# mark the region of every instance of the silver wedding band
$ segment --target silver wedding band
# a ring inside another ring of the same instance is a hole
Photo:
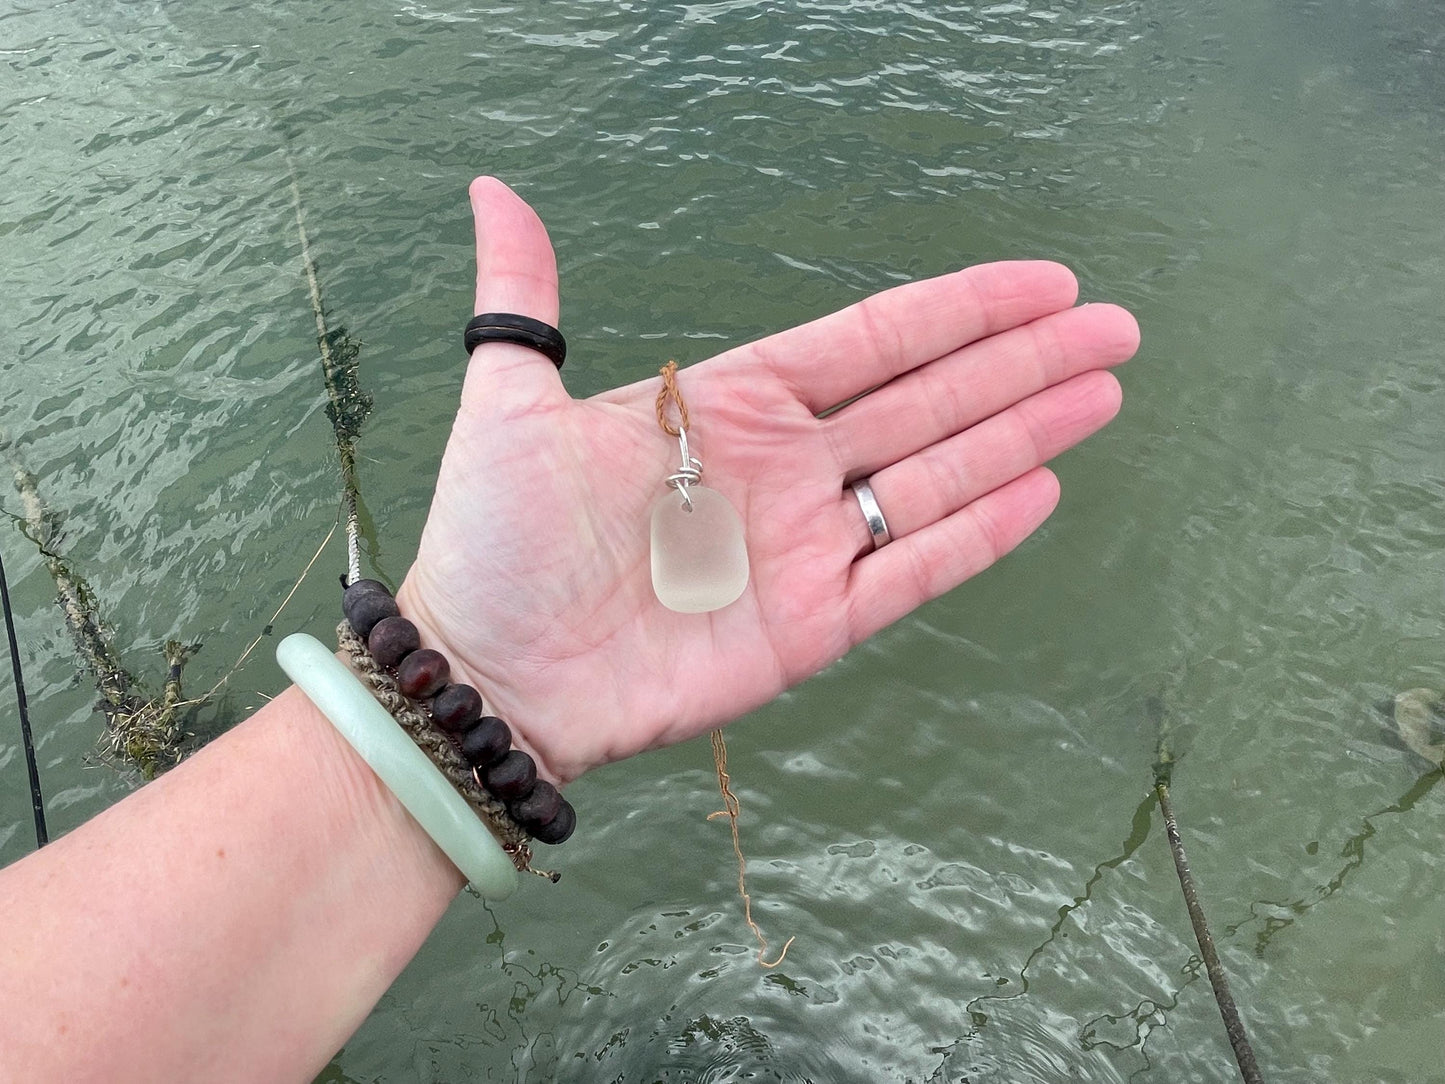
[[[874,550],[890,542],[891,538],[885,518],[868,481],[863,478],[850,485],[859,505],[872,538]]]

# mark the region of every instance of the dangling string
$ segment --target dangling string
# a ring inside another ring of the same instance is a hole
[[[758,965],[768,969],[775,968],[782,963],[796,936],[790,936],[775,960],[766,961],[767,942],[759,927],[752,917],[750,896],[745,887],[746,862],[740,846],[738,819],[740,811],[740,802],[730,788],[730,777],[727,771],[727,751],[722,731],[714,729],[710,735],[719,785],[725,808],[708,815],[708,821],[725,815],[729,819],[734,849],[738,860],[738,889],[745,906],[745,920],[760,944],[757,956]]]
[[[686,487],[700,483],[702,464],[689,453],[686,435],[690,425],[688,408],[676,381],[677,363],[671,360],[659,370],[663,385],[656,398],[655,408],[657,421],[664,433],[679,440],[682,464],[679,470],[668,478],[667,482],[679,491],[689,510],[692,504]],[[771,969],[781,964],[795,938],[790,936],[775,960],[766,961],[767,941],[751,914],[751,898],[745,887],[746,860],[741,848],[738,824],[740,803],[730,786],[730,778],[727,768],[727,749],[721,730],[714,729],[710,735],[716,771],[724,808],[709,815],[708,821],[725,815],[729,820],[734,850],[738,861],[738,890],[744,904],[745,921],[759,942],[757,961],[761,967]],[[669,404],[674,409],[678,420],[675,426],[669,419]]]

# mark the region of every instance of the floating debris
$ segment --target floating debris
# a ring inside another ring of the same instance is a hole
[[[1389,705],[1389,716],[1393,731],[1405,747],[1436,767],[1445,767],[1445,695],[1440,691],[1427,688],[1413,688],[1398,693]]]

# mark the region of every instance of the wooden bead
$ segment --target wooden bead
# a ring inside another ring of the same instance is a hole
[[[431,697],[448,682],[450,675],[449,663],[441,653],[431,649],[422,648],[407,655],[397,668],[398,685],[406,696],[419,700]]]
[[[375,625],[384,618],[399,615],[399,610],[394,599],[384,585],[374,580],[358,580],[347,588],[343,598],[343,612],[357,635],[364,639],[368,637]]]
[[[405,617],[399,616],[384,617],[375,624],[367,638],[368,651],[377,662],[384,666],[394,668],[409,654],[420,648],[420,635],[415,625]]]
[[[347,599],[357,599],[364,595],[373,594],[380,594],[391,596],[391,592],[381,581],[365,578],[360,578],[344,588],[343,597],[343,610],[347,604]]]
[[[482,712],[482,698],[475,688],[465,684],[448,684],[433,696],[430,709],[433,720],[442,729],[454,735],[463,733],[470,728],[480,719]]]
[[[550,822],[529,833],[540,843],[552,845],[563,843],[572,835],[576,825],[576,816],[575,809],[564,798],[557,813]]]
[[[500,760],[511,749],[511,730],[504,721],[494,716],[484,716],[463,733],[460,744],[463,755],[469,764],[479,769],[484,768]]]
[[[486,789],[497,797],[506,800],[521,798],[531,791],[536,781],[535,763],[527,753],[514,749],[499,760],[480,772],[482,782]]]
[[[526,796],[509,803],[508,810],[516,821],[530,833],[550,823],[556,816],[562,805],[562,798],[555,786],[544,780],[537,780],[532,789]]]

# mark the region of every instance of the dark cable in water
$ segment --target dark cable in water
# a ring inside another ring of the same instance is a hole
[[[22,740],[28,768],[37,843],[38,848],[48,843],[48,832],[45,820],[43,797],[35,754],[12,611],[3,562],[0,558],[0,603],[5,619],[18,706]]]
[[[1162,706],[1156,705],[1158,713],[1159,735],[1155,776],[1155,788],[1164,820],[1168,840],[1190,920],[1237,1065],[1245,1084],[1263,1084],[1263,1079],[1229,986],[1227,976],[1219,959],[1182,843],[1169,792],[1174,757],[1170,742],[1169,728],[1163,717]]]
[[[1169,796],[1168,784],[1162,779],[1155,783],[1165,821],[1167,835],[1191,922],[1238,1067],[1246,1084],[1262,1084],[1262,1078],[1242,1021],[1230,990],[1228,980],[1218,956],[1198,897],[1198,893],[1185,854]]]

